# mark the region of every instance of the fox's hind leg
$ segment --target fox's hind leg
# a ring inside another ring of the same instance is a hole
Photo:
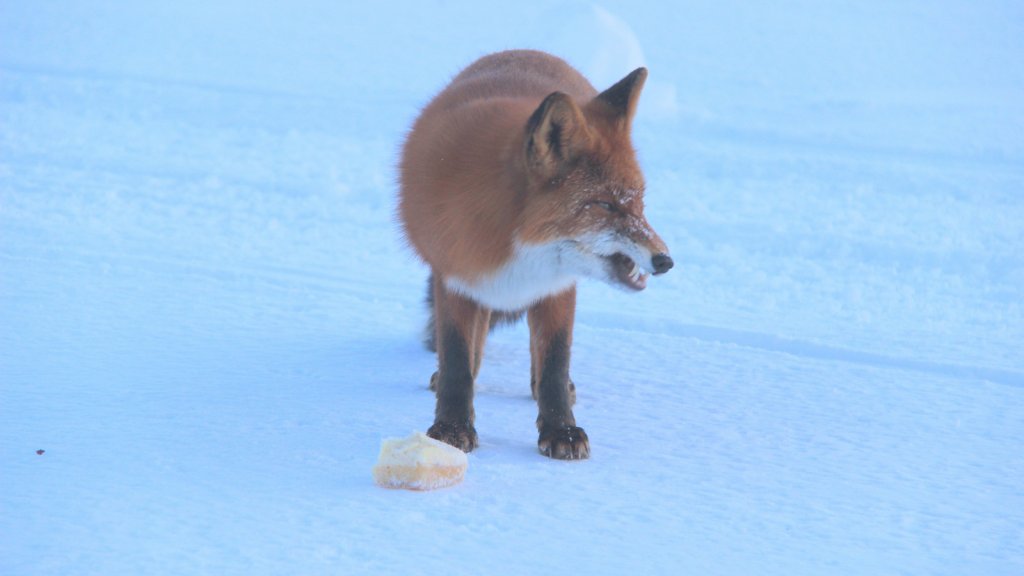
[[[425,299],[429,315],[427,325],[424,331],[423,338],[423,342],[427,349],[433,352],[437,352],[437,330],[435,318],[436,314],[435,299],[434,292],[435,288],[434,283],[434,275],[431,274],[427,282],[426,298]],[[431,390],[435,389],[434,379],[432,377]]]
[[[478,446],[478,440],[474,425],[473,393],[474,381],[489,323],[490,311],[469,299],[448,290],[436,274],[433,283],[435,337],[438,359],[438,369],[431,383],[436,392],[435,421],[428,431],[428,435],[468,452]]]
[[[575,288],[571,288],[563,293],[544,299],[529,309],[528,318],[531,336],[531,352],[532,380],[539,410],[537,421],[539,433],[538,447],[542,454],[557,459],[583,459],[589,457],[589,440],[584,430],[577,426],[571,407],[575,396],[575,389],[569,377],[569,369],[576,296]]]

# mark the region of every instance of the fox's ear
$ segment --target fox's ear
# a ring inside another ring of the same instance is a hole
[[[553,178],[559,176],[568,162],[588,139],[588,129],[581,110],[569,96],[561,92],[554,92],[545,98],[529,119],[526,126],[525,153],[529,166],[545,178]]]
[[[648,74],[647,68],[640,67],[629,74],[624,78],[597,96],[596,99],[611,107],[614,112],[624,119],[627,124],[631,122],[636,109],[640,94]]]

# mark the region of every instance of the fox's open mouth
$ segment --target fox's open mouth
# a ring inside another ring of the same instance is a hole
[[[616,253],[611,256],[604,257],[609,263],[613,272],[614,277],[624,286],[633,290],[639,291],[645,289],[648,274],[641,269],[634,260],[622,253]]]

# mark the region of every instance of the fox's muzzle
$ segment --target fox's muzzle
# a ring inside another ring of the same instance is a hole
[[[672,258],[666,253],[658,253],[653,256],[651,262],[654,275],[659,275],[664,273],[671,269],[674,265]]]

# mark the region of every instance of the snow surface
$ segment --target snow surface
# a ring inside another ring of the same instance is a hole
[[[317,1],[21,2],[0,1],[0,574],[1024,574],[1024,25],[1024,4],[1010,1],[698,2],[345,2]],[[434,400],[426,386],[436,360],[420,346],[426,271],[403,244],[393,218],[397,149],[417,110],[461,68],[483,53],[514,46],[555,50],[603,85],[644,62],[652,72],[635,126],[635,141],[648,178],[647,216],[672,249],[678,267],[636,296],[590,282],[581,285],[573,361],[578,420],[592,439],[591,460],[555,463],[537,454],[525,327],[496,331],[488,346],[476,402],[480,441],[462,485],[428,494],[383,490],[370,475],[382,439],[430,426]]]

